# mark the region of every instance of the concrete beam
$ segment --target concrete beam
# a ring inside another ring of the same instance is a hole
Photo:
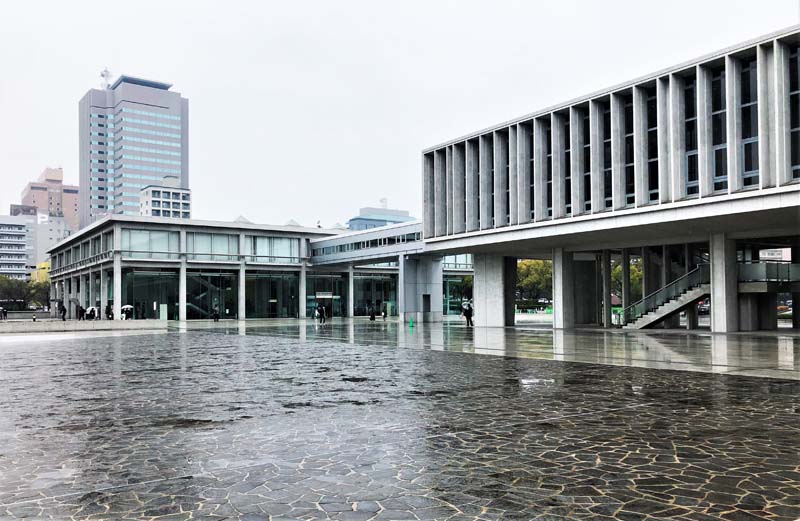
[[[450,236],[453,232],[453,197],[454,193],[453,186],[453,169],[452,146],[447,146],[445,154],[445,206],[446,234]]]
[[[423,154],[423,178],[422,182],[423,204],[423,234],[425,238],[433,237],[435,233],[435,195],[434,172],[434,153]]]
[[[786,43],[776,39],[775,43],[773,65],[774,66],[773,79],[774,122],[775,132],[774,138],[775,160],[774,167],[777,186],[782,186],[792,181],[790,128],[789,75],[790,70],[789,56],[790,52]]]
[[[761,189],[776,186],[776,179],[774,168],[776,155],[775,142],[774,91],[771,87],[774,83],[774,56],[773,47],[771,43],[758,45],[757,50],[757,79],[759,150],[759,178]]]

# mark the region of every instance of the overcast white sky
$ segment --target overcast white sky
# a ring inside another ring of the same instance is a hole
[[[190,101],[190,183],[194,196],[194,218],[231,220],[242,214],[255,222],[282,224],[292,217],[303,224],[344,222],[361,208],[388,196],[390,204],[421,216],[420,152],[423,148],[698,56],[797,23],[798,0],[547,1],[419,1],[177,2],[139,1],[13,2],[4,5],[0,24],[0,215],[19,200],[20,190],[46,166],[64,166],[66,181],[78,183],[78,102],[87,89],[99,86],[101,69],[169,82]]]

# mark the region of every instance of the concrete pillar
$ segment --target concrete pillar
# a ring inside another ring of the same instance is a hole
[[[609,250],[603,250],[601,254],[602,293],[602,300],[603,304],[602,315],[602,321],[603,327],[608,328],[612,326],[611,317],[612,319],[611,308],[611,275],[610,254]]]
[[[572,329],[575,324],[575,302],[573,256],[572,252],[565,252],[563,248],[555,248],[553,251],[553,327],[557,329]]]
[[[685,83],[682,77],[672,73],[669,77],[670,85],[670,113],[670,129],[672,198],[674,200],[680,200],[686,197],[687,168],[685,162],[686,149],[685,136],[685,104],[684,93]]]
[[[531,161],[533,152],[532,133],[532,127],[524,124],[518,124],[517,129],[517,182],[518,214],[517,221],[520,225],[531,221],[531,210],[533,202],[531,198],[531,188],[532,174]]]
[[[648,158],[647,109],[647,91],[643,88],[637,86],[633,88],[633,125],[634,135],[633,135],[634,147],[635,203],[637,207],[644,206],[649,203],[647,162]]]
[[[666,245],[662,245],[661,250],[660,259],[661,257],[661,287],[666,286],[671,280],[671,263],[669,253],[669,247]]]
[[[88,306],[84,307],[89,307],[96,306],[95,291],[96,291],[95,284],[95,273],[90,270],[86,279],[87,281],[86,296],[85,300],[88,301]]]
[[[473,281],[473,296],[475,324],[478,327],[501,327],[514,325],[514,304],[516,288],[516,259],[497,255],[481,254],[474,254],[473,259],[474,276]]]
[[[657,79],[656,88],[657,118],[658,131],[657,129],[658,148],[659,192],[659,199],[661,203],[667,203],[672,201],[672,189],[670,129],[670,110],[669,106],[670,92],[669,77],[667,77]]]
[[[777,330],[778,326],[777,307],[777,293],[763,293],[758,295],[758,322],[760,330]]]
[[[178,318],[180,322],[185,322],[187,319],[187,264],[186,241],[186,230],[180,230],[179,235],[179,257],[180,261],[179,270],[178,307]]]
[[[467,202],[466,197],[466,181],[465,176],[466,172],[465,153],[465,144],[455,144],[452,149],[452,172],[453,180],[452,184],[453,190],[453,208],[452,212],[453,226],[452,231],[454,234],[466,232],[466,215],[465,211]]]
[[[519,157],[517,149],[518,145],[518,140],[517,135],[518,129],[518,125],[512,125],[508,130],[508,138],[507,142],[508,148],[508,162],[509,166],[508,177],[508,183],[509,195],[508,202],[509,206],[508,211],[508,224],[515,225],[518,223],[519,213],[519,187],[518,174],[519,166],[518,161]]]
[[[757,50],[757,77],[759,152],[759,178],[761,189],[775,186],[774,160],[776,156],[774,134],[775,136],[774,99],[774,89],[770,88],[773,83],[774,69],[774,55],[772,42],[758,45]]]
[[[307,299],[306,294],[306,268],[304,261],[299,272],[298,295],[298,318],[306,318],[306,303]]]
[[[726,237],[724,233],[715,233],[710,236],[711,278],[711,331],[723,333],[738,331],[738,268],[736,256],[736,242]]]
[[[435,206],[434,169],[434,160],[433,153],[423,154],[423,232],[424,238],[433,237],[435,232]]]
[[[625,141],[624,100],[622,96],[618,94],[611,94],[611,132],[612,176],[612,199],[613,209],[623,209],[626,205],[625,180]]]
[[[480,205],[479,150],[478,141],[473,139],[466,142],[466,184],[465,188],[466,196],[466,231],[474,231],[479,229],[480,225]]]
[[[434,210],[434,232],[435,236],[441,236],[446,235],[447,231],[446,223],[446,175],[445,171],[446,167],[446,153],[443,149],[434,151],[434,199],[435,203]]]
[[[741,67],[741,61],[729,55],[725,59],[726,77],[725,75],[726,87],[727,147],[728,171],[728,180],[729,192],[733,193],[740,190],[743,185],[743,159],[740,146],[742,131],[741,115],[739,107],[741,103],[741,87],[740,83]]]
[[[480,191],[479,195],[480,201],[480,229],[490,229],[493,225],[493,200],[492,196],[493,182],[492,167],[493,169],[493,143],[492,134],[479,136],[479,167]]]
[[[698,65],[696,69],[697,77],[697,103],[698,160],[699,174],[699,194],[701,198],[713,195],[713,166],[712,143],[712,99],[711,95],[712,85],[711,71],[706,66]]]
[[[572,215],[576,216],[584,213],[584,188],[583,177],[585,169],[584,158],[584,153],[585,139],[583,125],[583,113],[575,107],[571,107],[569,116],[570,126],[570,172],[572,181],[571,184],[571,199]]]
[[[406,322],[413,319],[415,323],[426,322],[441,322],[443,313],[442,292],[442,258],[423,256],[417,256],[410,259],[402,255],[399,258],[398,283],[398,312],[400,320]]]
[[[449,235],[453,233],[453,169],[452,146],[448,146],[445,150],[445,210],[446,232]]]
[[[591,201],[592,213],[599,213],[605,210],[603,186],[603,120],[602,107],[600,103],[596,101],[590,101],[589,109],[590,113],[590,146],[591,168]]]
[[[100,313],[101,318],[105,319],[106,317],[105,313],[108,302],[108,275],[106,267],[101,267],[100,274]]]
[[[789,74],[789,50],[787,44],[779,40],[775,40],[773,67],[773,87],[772,97],[774,101],[774,124],[775,132],[774,139],[775,161],[774,166],[776,182],[779,187],[792,181],[790,133]]]
[[[535,221],[540,221],[548,219],[547,204],[547,187],[546,172],[548,159],[546,146],[547,134],[547,123],[541,118],[536,118],[533,123],[533,152],[534,158],[533,165],[533,202],[532,200]]]
[[[699,327],[699,323],[697,309],[696,305],[691,305],[686,308],[686,329],[689,330],[697,329]]]
[[[114,318],[118,320],[121,318],[122,294],[122,284],[121,261],[121,252],[115,250],[113,260],[113,304],[112,306]]]
[[[354,266],[349,264],[348,269],[348,290],[347,317],[352,318],[354,317],[354,303],[355,299],[354,284]]]
[[[506,226],[508,223],[508,209],[506,197],[506,191],[508,187],[508,177],[507,173],[508,157],[508,134],[496,130],[493,134],[493,184],[494,198],[493,205],[494,227]]]
[[[630,255],[628,250],[623,248],[621,256],[622,276],[622,305],[623,309],[632,304],[631,300],[630,281]]]
[[[800,292],[796,292],[792,294],[793,305],[792,308],[792,328],[796,329],[800,329]],[[800,264],[800,239],[796,239],[791,249],[791,260],[792,264]]]
[[[552,175],[552,215],[553,219],[561,218],[567,215],[566,210],[567,201],[565,192],[566,176],[566,159],[565,155],[566,145],[565,126],[567,122],[565,115],[557,113],[551,113]]]
[[[596,256],[591,255],[574,253],[573,256],[573,269],[574,279],[573,286],[574,292],[575,324],[598,324],[599,294],[597,286],[598,274],[598,268]]]

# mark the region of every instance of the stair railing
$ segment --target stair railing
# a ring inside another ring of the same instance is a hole
[[[634,321],[644,315],[645,313],[653,311],[661,305],[677,297],[692,288],[710,282],[710,268],[708,264],[700,264],[695,268],[682,276],[636,302],[623,309],[622,316],[623,324],[627,324]]]

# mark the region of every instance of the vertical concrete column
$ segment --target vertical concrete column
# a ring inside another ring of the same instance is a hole
[[[492,134],[479,136],[479,167],[480,189],[480,229],[490,229],[493,225],[493,201],[492,197],[493,181],[492,169],[493,167],[493,145]]]
[[[620,209],[626,207],[625,178],[625,148],[624,135],[625,131],[624,110],[624,101],[621,95],[617,94],[611,94],[611,132],[612,176],[612,199],[613,209]]]
[[[531,222],[531,210],[532,206],[531,193],[531,188],[532,174],[531,161],[533,152],[532,139],[532,127],[520,123],[517,127],[517,175],[518,213],[517,222],[520,224]]]
[[[590,146],[591,168],[591,199],[592,213],[599,213],[605,210],[603,187],[603,121],[602,108],[599,102],[595,101],[590,101],[589,109],[590,113]]]
[[[96,306],[95,293],[96,290],[95,285],[95,273],[90,269],[88,272],[86,293],[87,295],[85,300],[88,302],[87,308],[90,307]]]
[[[422,182],[423,204],[423,234],[425,238],[433,237],[435,232],[435,208],[434,167],[434,160],[433,153],[428,153],[423,155],[423,178]]]
[[[743,159],[741,149],[742,124],[740,111],[741,99],[741,85],[740,81],[741,71],[741,61],[729,55],[725,59],[727,138],[728,180],[729,192],[732,193],[740,190],[743,186]]]
[[[774,55],[772,42],[758,45],[757,50],[757,78],[759,149],[759,177],[761,189],[775,186],[775,179],[774,164],[776,155],[775,144],[774,89],[770,88],[774,81]]]
[[[712,85],[711,72],[706,66],[698,65],[696,69],[697,81],[696,93],[698,145],[699,189],[699,197],[707,197],[713,193],[713,168],[712,145],[712,99],[711,95]]]
[[[506,196],[506,191],[508,187],[508,177],[507,173],[508,157],[508,135],[496,130],[493,134],[493,173],[494,202],[493,206],[495,227],[500,227],[508,224],[507,219],[508,210]]]
[[[238,284],[238,295],[237,318],[239,320],[246,320],[246,258],[244,254],[246,247],[245,243],[246,237],[244,233],[239,233],[238,242],[239,263]]]
[[[99,316],[105,319],[106,317],[105,313],[108,302],[108,276],[107,269],[103,266],[101,266],[100,273],[100,305]]]
[[[661,287],[666,286],[671,280],[671,263],[669,255],[669,250],[667,245],[662,245],[661,250]]]
[[[630,281],[630,255],[629,250],[623,248],[621,254],[622,278],[622,305],[623,309],[632,304],[631,300]]]
[[[670,84],[670,113],[670,124],[671,166],[672,194],[673,200],[680,200],[686,197],[687,170],[685,163],[686,148],[685,135],[685,80],[680,76],[672,73],[669,78]]]
[[[121,318],[120,311],[121,313],[122,299],[122,284],[121,261],[121,251],[115,251],[113,261],[113,303],[112,307],[114,318],[118,320]]]
[[[567,204],[565,191],[566,177],[566,159],[565,155],[566,145],[565,131],[566,117],[562,114],[552,112],[551,117],[552,175],[552,216],[554,220],[566,216],[566,204]]]
[[[738,271],[735,240],[728,239],[724,233],[715,233],[710,236],[711,277],[711,331],[719,333],[733,332],[738,330]]]
[[[659,199],[661,203],[667,203],[672,201],[672,173],[671,169],[672,163],[671,157],[670,128],[670,84],[668,76],[657,80],[656,87],[657,115],[658,162],[659,176]]]
[[[179,268],[178,306],[178,320],[184,323],[187,319],[187,247],[186,232],[183,228],[179,233],[179,257],[180,261]]]
[[[354,317],[354,303],[355,299],[354,282],[354,266],[349,264],[348,269],[348,294],[347,313],[347,317],[352,318]]]
[[[572,329],[575,324],[575,297],[574,282],[575,278],[573,266],[573,256],[572,252],[567,252],[562,248],[554,248],[553,255],[553,327],[557,329]]]
[[[435,236],[442,236],[447,234],[446,221],[446,154],[444,149],[434,151],[434,199],[435,203],[434,208],[434,230]]]
[[[685,312],[686,316],[686,329],[689,330],[697,329],[699,326],[699,321],[698,316],[697,309],[696,305],[691,305],[687,307]]]
[[[83,272],[80,272],[76,278],[77,282],[76,288],[76,292],[78,304],[82,307],[85,307],[85,290],[86,292],[85,283],[85,278]]]
[[[473,281],[473,300],[475,311],[475,325],[479,327],[502,327],[514,324],[514,301],[516,286],[516,259],[497,255],[481,254],[474,254],[473,259],[474,276]]]
[[[466,231],[466,181],[465,176],[466,172],[465,153],[465,144],[455,144],[452,149],[453,192],[453,228],[452,230],[454,234],[462,233]]]
[[[575,107],[571,107],[569,115],[570,125],[570,145],[571,155],[570,159],[571,189],[571,199],[572,215],[576,216],[584,213],[584,189],[583,176],[585,169],[583,149],[584,151],[585,139],[583,125],[583,113]]]
[[[398,271],[397,294],[398,318],[401,323],[408,322],[409,318],[408,311],[408,303],[406,299],[406,291],[407,261],[405,255],[402,254],[398,256]]]
[[[452,146],[448,146],[445,151],[445,184],[446,188],[445,192],[446,228],[446,233],[449,235],[453,233],[453,228],[454,224],[453,219],[453,198],[454,194],[453,163],[453,153]]]
[[[304,260],[302,262],[299,274],[298,295],[298,318],[306,318],[306,303],[307,299],[306,295],[307,289],[307,268]]]
[[[479,175],[479,148],[478,143],[475,139],[466,141],[466,185],[465,189],[466,193],[466,231],[474,231],[479,229],[480,223],[480,203],[479,196],[480,192]]]
[[[776,39],[774,43],[773,76],[773,88],[772,97],[774,101],[774,121],[775,133],[774,138],[775,160],[774,167],[776,184],[781,186],[792,181],[791,163],[790,128],[789,78],[789,50],[787,44]]]
[[[518,174],[519,166],[518,161],[519,157],[517,149],[518,143],[517,133],[518,129],[518,125],[512,125],[508,130],[508,138],[507,142],[508,148],[508,162],[509,166],[508,181],[509,196],[508,201],[509,206],[508,210],[509,224],[514,225],[518,224],[519,202],[519,189]]]
[[[635,187],[635,203],[637,207],[644,206],[649,203],[647,162],[648,156],[647,113],[647,92],[641,87],[635,86],[633,89],[633,116],[634,165]]]
[[[533,121],[533,138],[534,170],[533,174],[534,186],[533,190],[534,198],[533,202],[534,208],[534,217],[536,222],[548,219],[547,206],[547,192],[546,171],[547,167],[546,140],[546,131],[545,124],[540,117]]]
[[[603,327],[608,328],[612,326],[611,317],[611,273],[610,250],[603,250],[601,254],[602,291],[603,312],[602,319]]]

